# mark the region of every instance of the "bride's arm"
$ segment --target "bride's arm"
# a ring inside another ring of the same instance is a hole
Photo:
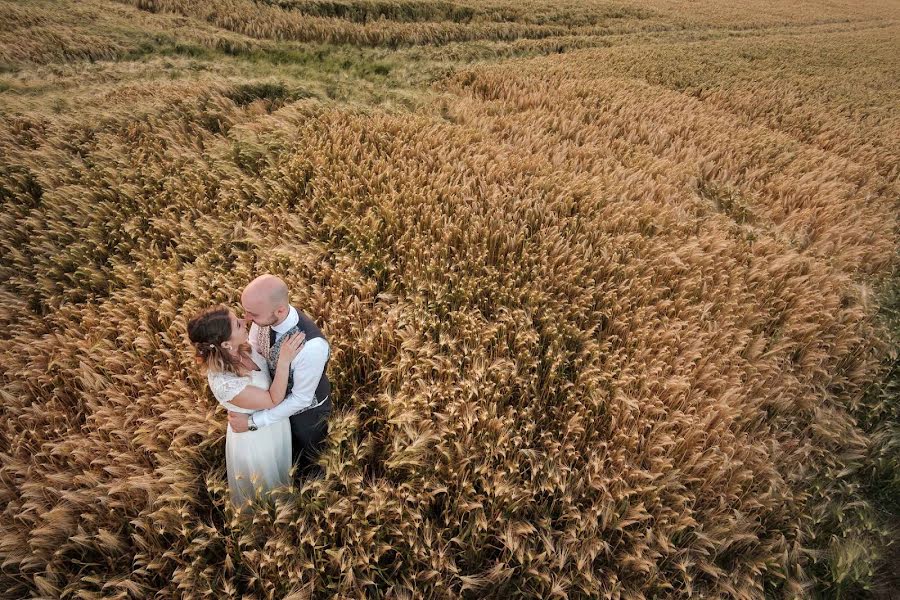
[[[241,408],[256,410],[266,409],[277,405],[282,402],[286,395],[287,385],[291,367],[291,363],[298,353],[304,342],[305,334],[299,333],[292,336],[284,341],[281,348],[275,374],[268,390],[251,385],[247,386],[231,400],[231,403]]]

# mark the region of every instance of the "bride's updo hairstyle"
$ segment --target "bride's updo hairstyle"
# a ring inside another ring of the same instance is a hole
[[[187,327],[189,338],[196,350],[195,361],[201,365],[205,365],[209,372],[220,372],[225,371],[236,373],[241,360],[235,357],[220,345],[232,338],[232,331],[230,313],[229,309],[222,305],[215,305],[204,310],[189,321]],[[251,350],[249,344],[245,343],[239,347],[239,353],[250,356]]]

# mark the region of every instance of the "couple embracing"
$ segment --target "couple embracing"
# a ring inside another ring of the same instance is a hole
[[[218,402],[229,410],[226,438],[226,467],[232,503],[236,508],[247,509],[250,501],[262,492],[291,484],[291,474],[316,476],[322,473],[315,460],[327,435],[327,419],[331,412],[330,384],[325,372],[330,354],[329,344],[313,321],[290,304],[288,288],[280,278],[266,274],[255,279],[242,291],[241,300],[244,318],[239,318],[231,308],[221,305],[208,308],[188,322],[188,335],[196,350],[196,361],[205,367],[210,388]]]

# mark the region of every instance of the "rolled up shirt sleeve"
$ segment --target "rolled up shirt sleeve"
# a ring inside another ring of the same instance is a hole
[[[258,427],[264,427],[304,410],[312,407],[316,404],[315,391],[323,374],[330,352],[330,348],[327,341],[323,338],[315,338],[305,343],[302,349],[292,362],[291,367],[293,379],[293,384],[290,392],[281,403],[272,408],[254,412],[253,417],[254,424]]]

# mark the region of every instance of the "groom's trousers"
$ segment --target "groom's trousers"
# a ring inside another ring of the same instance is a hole
[[[297,466],[296,475],[301,476],[312,474],[317,470],[315,462],[327,436],[328,430],[327,419],[333,407],[329,396],[320,406],[294,414],[289,418],[292,437],[292,463]]]

